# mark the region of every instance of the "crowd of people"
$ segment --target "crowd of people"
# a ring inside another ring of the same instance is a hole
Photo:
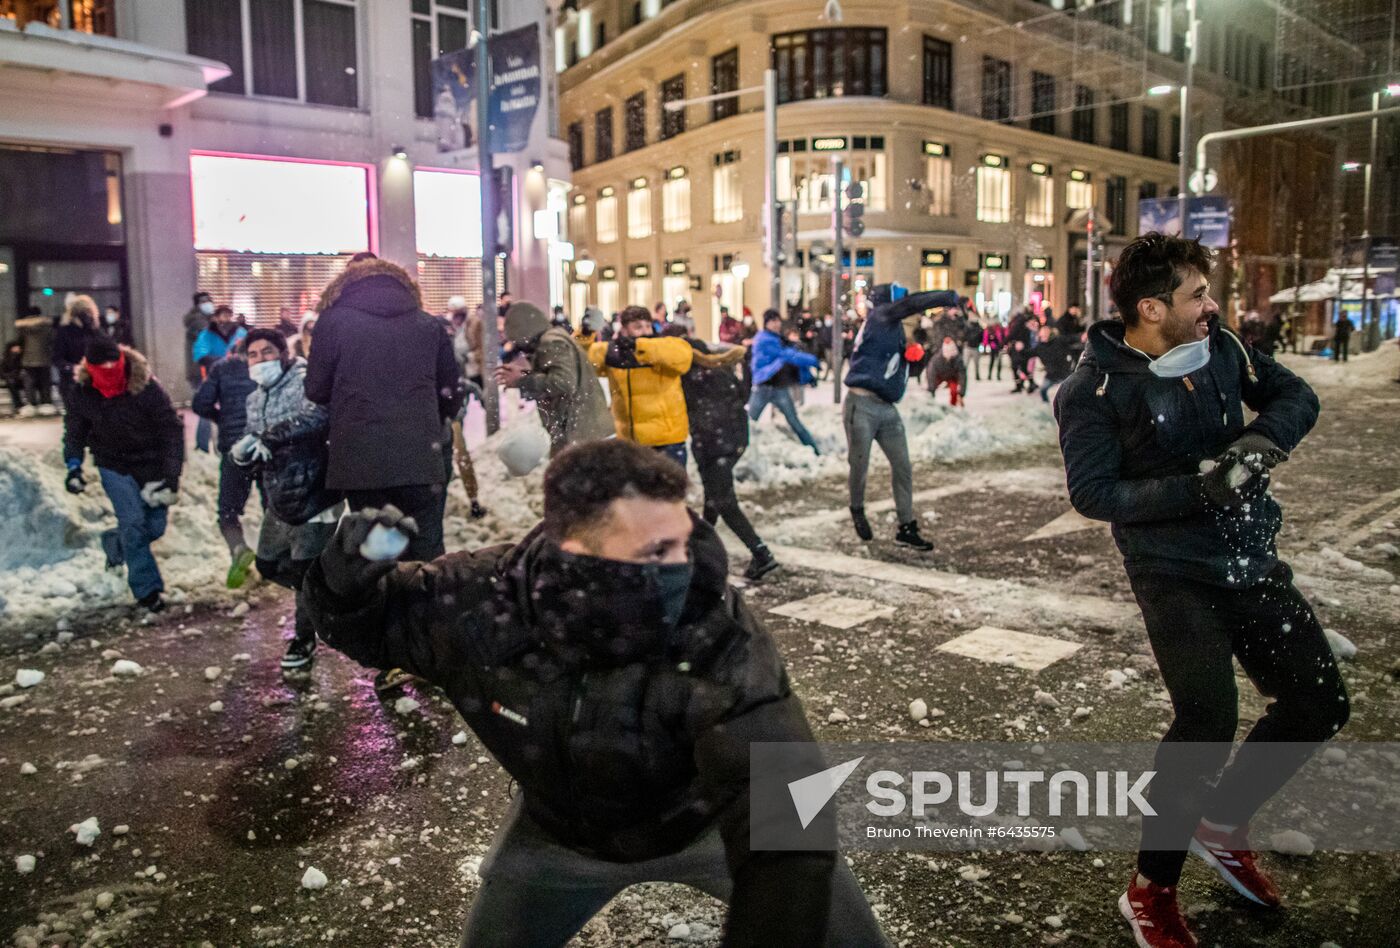
[[[781,416],[796,448],[831,452],[803,424],[797,395],[829,370],[833,319],[721,313],[717,345],[698,338],[690,310],[629,306],[610,320],[592,308],[578,321],[503,294],[495,314],[453,297],[445,314],[429,314],[409,272],[364,252],[324,289],[312,313],[251,329],[206,293],[197,293],[185,322],[197,449],[219,453],[218,526],[229,550],[228,587],[258,576],[297,592],[295,620],[280,664],[303,670],[322,641],[374,670],[381,693],[414,679],[442,689],[521,789],[486,858],[465,944],[557,944],[567,940],[621,888],[639,881],[684,881],[729,902],[728,941],[739,944],[887,945],[856,879],[835,852],[754,852],[749,838],[748,743],[813,740],[775,644],[728,577],[729,559],[713,527],[722,519],[751,553],[744,577],[756,583],[780,567],[738,501],[733,471],[766,407]],[[1250,900],[1277,906],[1277,887],[1248,844],[1248,820],[1292,774],[1250,764],[1264,742],[1293,742],[1298,764],[1347,722],[1347,696],[1319,624],[1273,545],[1282,517],[1267,491],[1269,476],[1315,423],[1319,405],[1310,388],[1255,344],[1222,328],[1206,287],[1212,261],[1196,242],[1150,234],[1129,244],[1111,277],[1119,318],[1086,327],[1076,307],[983,320],[956,292],[875,284],[840,330],[849,359],[843,413],[851,525],[862,542],[876,535],[865,509],[872,446],[889,460],[898,545],[924,553],[901,403],[911,379],[964,405],[969,378],[1002,381],[1004,356],[1016,392],[1054,399],[1071,501],[1084,516],[1110,521],[1177,716],[1158,753],[1157,815],[1144,821],[1140,859],[1119,906],[1142,946],[1188,948],[1196,943],[1175,899],[1183,860],[1193,850]],[[76,296],[32,356],[27,335],[19,353],[31,389],[58,366],[67,490],[85,493],[89,457],[117,520],[100,538],[109,569],[124,569],[133,598],[151,613],[163,609],[164,582],[150,545],[162,536],[184,472],[186,429],[169,396],[130,341],[101,328],[91,299]],[[448,553],[442,523],[454,471],[464,483],[472,517],[486,514],[461,425],[469,397],[480,395],[492,365],[496,384],[533,403],[548,443],[541,522],[516,544]],[[1237,714],[1232,657],[1275,699],[1227,768]],[[254,492],[264,509],[258,536],[250,540],[241,521]],[[1225,413],[1196,411],[1195,392],[1208,381]],[[685,506],[692,460],[704,495],[698,515]],[[1225,753],[1182,753],[1187,742],[1215,742]],[[565,722],[568,748],[539,754]],[[487,358],[486,339],[499,335],[499,358]]]

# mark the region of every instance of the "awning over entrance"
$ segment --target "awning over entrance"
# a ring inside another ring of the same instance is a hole
[[[1270,303],[1285,304],[1294,302],[1307,303],[1336,299],[1359,300],[1364,297],[1363,274],[1362,267],[1333,268],[1320,280],[1305,284],[1298,288],[1288,288],[1274,293],[1270,298]],[[1376,278],[1384,274],[1394,274],[1394,268],[1370,268],[1370,273],[1372,285],[1370,299],[1387,299],[1397,297],[1394,289],[1384,293],[1377,292]]]
[[[132,100],[167,109],[177,107],[206,94],[210,84],[228,76],[232,70],[220,62],[123,40],[74,30],[57,30],[40,23],[31,23],[22,31],[9,19],[0,19],[0,85],[11,95],[21,95],[29,88],[52,90],[56,63],[64,63],[62,71],[71,82],[73,91],[91,95],[94,100]]]

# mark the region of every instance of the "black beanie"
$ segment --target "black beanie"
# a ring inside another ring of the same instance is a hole
[[[90,339],[85,347],[84,358],[89,364],[96,365],[106,364],[117,361],[120,356],[120,350],[118,345],[114,340],[107,336],[99,334]]]

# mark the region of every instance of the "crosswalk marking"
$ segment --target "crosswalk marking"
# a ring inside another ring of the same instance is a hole
[[[824,593],[781,605],[768,610],[776,614],[811,622],[817,622],[838,629],[849,629],[876,618],[886,618],[895,614],[895,607],[881,605],[865,600],[845,596],[835,593]]]
[[[1088,518],[1071,509],[1052,520],[1024,538],[1023,542],[1035,541],[1091,529],[1099,529],[1107,531],[1111,527],[1107,522],[1094,520]]]
[[[937,646],[937,650],[993,664],[1009,665],[1028,671],[1037,672],[1072,655],[1081,648],[1080,644],[1044,636],[987,626],[984,626]]]

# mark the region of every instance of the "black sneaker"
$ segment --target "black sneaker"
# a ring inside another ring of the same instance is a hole
[[[851,507],[850,512],[855,530],[859,538],[863,541],[869,541],[873,539],[873,532],[865,514],[863,507]]]
[[[933,544],[919,534],[917,519],[903,524],[899,528],[894,542],[925,552],[934,550]]]
[[[283,669],[294,669],[309,665],[313,660],[317,645],[316,641],[314,637],[306,639],[294,638],[289,643],[280,664]]]
[[[138,605],[154,615],[164,611],[166,607],[166,603],[160,591],[155,591],[142,598],[137,601]]]
[[[780,565],[766,546],[760,546],[755,552],[748,566],[743,574],[744,578],[749,581],[757,581],[769,573],[777,569]]]

